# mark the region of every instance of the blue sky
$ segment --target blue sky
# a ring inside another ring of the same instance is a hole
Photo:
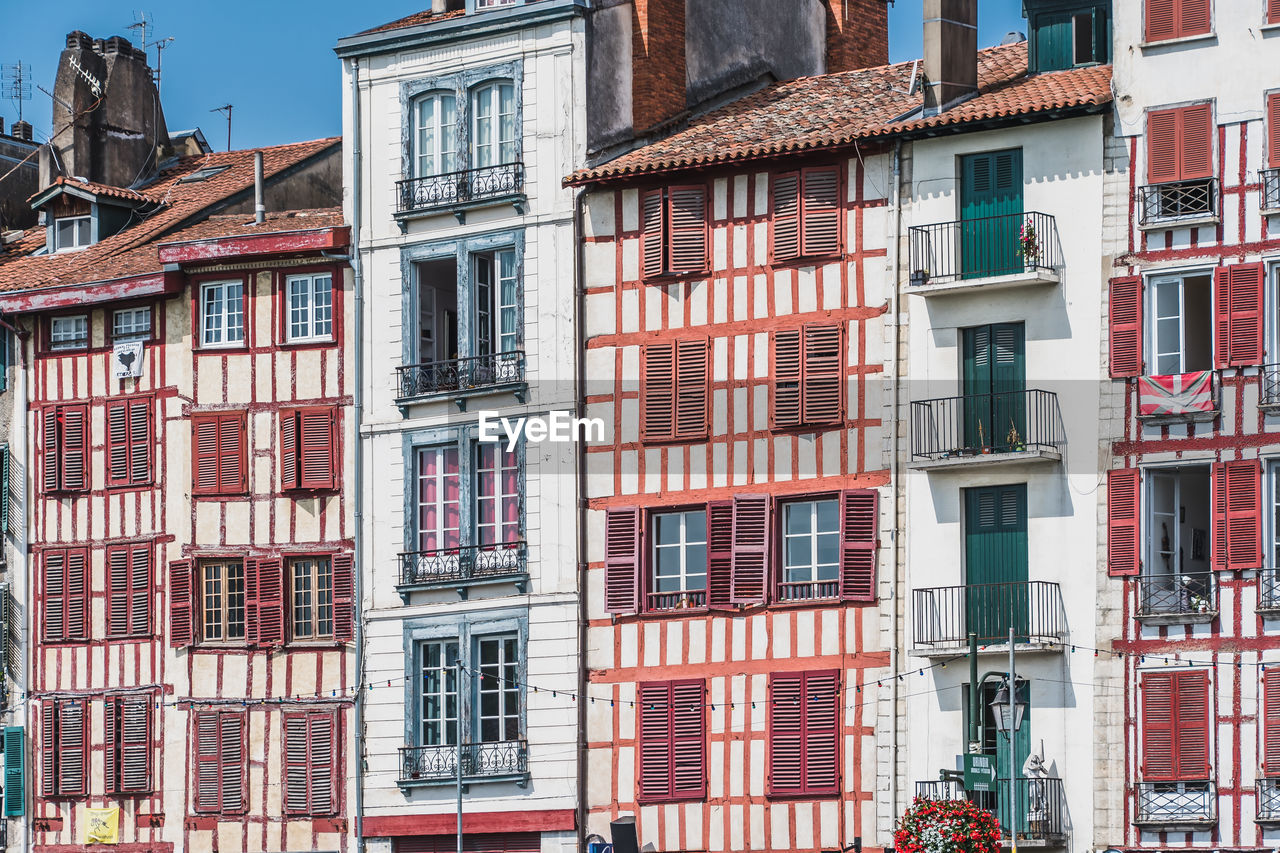
[[[226,147],[225,115],[210,111],[229,102],[234,105],[231,145],[236,148],[276,144],[339,134],[341,98],[340,67],[331,47],[341,37],[421,10],[430,0],[308,0],[226,0],[187,4],[106,0],[62,0],[54,4],[2,1],[4,8],[0,37],[0,65],[20,61],[31,66],[32,82],[51,90],[58,56],[68,32],[79,28],[95,38],[121,34],[137,44],[137,32],[126,29],[145,10],[154,22],[153,37],[174,37],[163,55],[162,95],[168,126],[174,130],[200,126],[216,149]],[[912,59],[920,54],[922,0],[898,0],[890,10],[891,60]],[[981,0],[979,46],[996,45],[1009,30],[1026,31],[1019,0]],[[24,104],[24,117],[35,126],[37,140],[46,140],[51,118],[50,98],[32,85],[32,99]],[[0,111],[7,127],[19,115],[15,101],[2,99]],[[156,51],[148,51],[154,66]]]

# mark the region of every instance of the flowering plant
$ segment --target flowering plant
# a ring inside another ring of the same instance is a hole
[[[1024,221],[1021,229],[1019,243],[1019,251],[1025,262],[1029,264],[1038,260],[1040,251],[1037,235],[1033,221],[1029,218]]]
[[[900,819],[894,835],[895,850],[899,853],[999,853],[1001,833],[999,824],[992,813],[964,800],[934,800],[917,797]]]

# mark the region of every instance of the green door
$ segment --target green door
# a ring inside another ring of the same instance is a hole
[[[1004,275],[1022,270],[1023,266],[1018,250],[1018,242],[1022,225],[1023,199],[1022,153],[1020,149],[1008,150],[963,156],[961,164],[960,222],[960,265],[964,278]]]
[[[984,685],[982,717],[984,724],[982,735],[984,753],[995,753],[998,784],[998,791],[994,794],[980,795],[986,800],[977,804],[992,811],[1000,822],[1004,835],[1008,836],[1011,826],[1010,814],[1018,814],[1020,832],[1027,832],[1027,784],[1016,781],[1030,753],[1032,712],[1030,684],[1020,679],[1020,693],[1027,703],[1021,724],[1013,738],[1012,761],[1010,755],[1010,737],[996,729],[994,711],[991,706],[1000,687],[998,683],[988,682]]]
[[[1007,642],[1009,629],[1013,627],[1016,639],[1024,639],[1029,635],[1028,612],[1027,498],[1025,484],[965,489],[965,530],[966,632],[977,632],[979,643]]]
[[[1022,449],[1026,441],[1025,329],[1022,323],[1004,323],[962,329],[963,450],[974,452],[999,452]]]

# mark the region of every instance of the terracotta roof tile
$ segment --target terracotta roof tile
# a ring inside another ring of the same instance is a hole
[[[51,185],[34,194],[27,200],[30,201],[43,194],[53,187],[67,186],[84,190],[98,196],[107,196],[140,203],[154,202],[155,198],[134,190],[62,176],[58,176]]]
[[[303,210],[294,210],[277,213],[267,213],[264,223],[256,225],[251,214],[216,215],[167,235],[158,245],[270,233],[275,233],[337,227],[344,225],[341,207]]]
[[[430,9],[427,9],[361,32],[356,35],[367,35],[415,26],[421,24],[438,22],[444,20],[458,17],[465,14],[465,10],[458,10],[437,14],[433,14]]]

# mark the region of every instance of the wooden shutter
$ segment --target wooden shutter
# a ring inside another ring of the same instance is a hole
[[[1179,110],[1161,110],[1149,112],[1147,119],[1147,151],[1148,183],[1155,184],[1180,180],[1179,153]],[[1148,0],[1148,14],[1150,15],[1152,0]],[[1162,0],[1170,3],[1174,0]]]
[[[121,702],[121,733],[120,751],[121,791],[129,793],[144,793],[151,791],[150,776],[150,756],[151,702],[149,697],[130,697]]]
[[[1280,24],[1280,0],[1268,0],[1267,5],[1267,22],[1270,24]]]
[[[774,428],[785,428],[799,425],[801,421],[801,385],[802,379],[801,334],[799,329],[771,331],[771,344],[773,388],[771,398],[771,415]]]
[[[350,642],[354,635],[355,606],[353,584],[353,555],[341,552],[332,556],[333,612],[334,638],[338,642]]]
[[[298,455],[301,463],[300,486],[305,489],[331,489],[335,487],[335,434],[336,408],[329,408],[303,410],[299,415],[300,446]]]
[[[10,495],[11,491],[10,470],[10,447],[6,442],[0,450],[0,534],[8,534],[10,530]]]
[[[1215,361],[1218,368],[1258,365],[1263,360],[1264,266],[1260,262],[1219,267],[1215,270],[1214,291],[1215,317]]]
[[[802,171],[802,223],[801,228],[802,244],[801,251],[804,256],[823,256],[838,253],[841,244],[840,224],[841,217],[839,172],[836,167],[807,168]]]
[[[644,351],[642,382],[641,432],[643,440],[664,440],[672,438],[675,432],[676,404],[676,352],[674,342],[645,346]]]
[[[1112,378],[1138,377],[1143,371],[1142,289],[1142,278],[1138,276],[1111,279],[1109,291],[1110,361],[1110,374]]]
[[[1263,700],[1262,766],[1263,773],[1268,776],[1280,776],[1280,668],[1269,667],[1263,672],[1262,683]]]
[[[309,772],[311,813],[318,815],[332,814],[335,810],[337,767],[337,717],[331,712],[309,714],[310,763]]]
[[[104,789],[109,794],[119,793],[121,789],[120,768],[120,716],[122,697],[109,696],[104,698],[104,746],[103,750],[104,762]]]
[[[766,582],[768,574],[771,531],[770,500],[768,496],[737,496],[733,502],[733,530],[731,580],[731,603],[736,604],[764,604],[766,597]]]
[[[129,459],[129,471],[131,482],[135,484],[150,482],[151,476],[151,450],[153,442],[151,432],[151,398],[131,401],[129,405],[129,432],[130,436]]]
[[[664,242],[666,233],[665,220],[666,208],[663,189],[645,192],[642,197],[641,206],[642,221],[641,252],[643,264],[641,277],[648,278],[662,275],[666,270],[665,259],[666,255]]]
[[[694,438],[707,435],[708,426],[708,359],[709,341],[705,339],[677,341],[676,347],[675,424],[675,436],[681,438]]]
[[[286,814],[307,814],[310,806],[308,779],[310,774],[309,759],[309,737],[306,714],[288,714],[283,717],[284,733],[284,805]]]
[[[1201,671],[1174,673],[1174,720],[1175,734],[1176,778],[1186,780],[1210,779],[1209,744],[1209,701],[1207,672]]]
[[[60,488],[67,491],[79,491],[87,489],[87,410],[84,405],[61,407],[61,479]]]
[[[839,711],[837,699],[839,676],[836,671],[806,673],[804,677],[805,687],[803,700],[804,720],[804,787],[807,794],[834,793],[838,791],[839,769],[838,765]]]
[[[703,680],[673,682],[671,686],[672,777],[671,794],[673,798],[703,798],[706,793],[706,746],[705,729],[706,711],[704,706],[705,684]]]
[[[192,465],[194,474],[193,492],[199,494],[237,494],[246,491],[247,475],[245,420],[242,412],[192,415],[194,436]]]
[[[848,601],[871,602],[876,601],[876,591],[878,535],[878,491],[871,489],[845,491],[842,495],[841,586],[841,598]]]
[[[193,431],[194,435],[192,449],[193,493],[214,494],[218,492],[219,477],[218,454],[218,419],[214,416],[193,416]]]
[[[215,712],[195,713],[194,727],[196,740],[195,757],[195,809],[201,812],[216,812],[220,810],[220,779],[219,714]]]
[[[293,410],[285,410],[280,412],[280,453],[281,475],[281,490],[287,490],[299,488],[298,431],[298,419],[297,412]]]
[[[43,486],[45,491],[58,491],[61,487],[59,477],[60,444],[59,411],[57,407],[48,407],[42,410],[43,424],[42,460],[43,478]]]
[[[705,185],[671,187],[668,191],[670,239],[670,270],[676,273],[701,272],[707,268],[707,234],[708,230],[706,189]]]
[[[707,603],[709,608],[728,608],[732,606],[732,575],[733,503],[730,499],[709,503],[707,507],[708,529],[708,562]]]
[[[55,796],[57,792],[56,768],[57,762],[57,719],[56,708],[57,704],[55,700],[46,700],[41,703],[40,747],[41,777],[40,791],[42,796],[47,797]]]
[[[218,433],[218,469],[218,490],[225,493],[240,493],[245,491],[246,483],[246,470],[244,431],[244,418],[239,415],[224,415],[219,418]]]
[[[1145,0],[1146,5],[1145,26],[1145,40],[1151,42],[1172,39],[1178,35],[1176,7],[1181,0]]]
[[[58,704],[57,753],[57,791],[59,795],[81,795],[86,793],[86,770],[87,702],[83,700],[60,700]]]
[[[1280,167],[1280,92],[1273,92],[1267,95],[1266,107],[1268,161],[1272,168]],[[1269,19],[1272,23],[1280,23],[1280,0],[1271,0]]]
[[[247,646],[257,646],[260,642],[261,606],[259,588],[259,581],[261,572],[259,559],[253,558],[248,558],[243,561],[242,570],[244,593],[245,617],[245,630],[244,641]]]
[[[279,557],[259,559],[257,563],[258,645],[269,648],[281,645],[285,640],[285,608],[286,604],[283,561]],[[250,569],[246,565],[246,576]]]
[[[1174,752],[1174,689],[1172,673],[1144,673],[1141,680],[1142,706],[1142,778],[1147,781],[1172,781],[1176,775]]]
[[[107,637],[112,638],[132,636],[144,636],[150,633],[150,566],[151,546],[147,544],[111,546],[106,551],[107,581]]]
[[[640,684],[639,689],[639,712],[640,750],[639,797],[643,800],[659,800],[669,798],[672,790],[672,739],[671,716],[671,683],[664,682],[653,684]]]
[[[774,795],[800,794],[804,789],[803,759],[804,745],[803,673],[775,673],[770,676],[768,728],[769,742],[769,777],[770,793]]]
[[[145,483],[150,480],[151,431],[150,398],[110,401],[107,406],[108,485],[119,486]]]
[[[43,560],[44,565],[43,614],[43,639],[47,642],[60,642],[66,640],[68,635],[66,620],[67,597],[66,574],[66,552],[62,550],[44,551]]]
[[[129,573],[130,553],[128,547],[115,546],[107,549],[106,554],[107,584],[106,631],[107,638],[125,637],[129,635],[129,622],[130,594]]]
[[[774,176],[772,184],[773,204],[773,214],[771,218],[772,241],[771,245],[772,261],[783,262],[797,258],[800,253],[800,192],[800,172],[788,172]]]
[[[88,614],[89,596],[87,570],[88,553],[86,549],[71,549],[66,552],[65,564],[66,568],[66,599],[67,603],[66,616],[66,640],[88,640]]]
[[[1185,37],[1210,33],[1211,27],[1211,0],[1176,0],[1178,8],[1178,36]]]
[[[1178,110],[1179,126],[1179,148],[1180,180],[1191,180],[1208,178],[1214,175],[1212,152],[1213,123],[1210,105],[1206,103],[1184,107]]]
[[[1107,472],[1108,572],[1110,576],[1122,576],[1137,575],[1140,568],[1140,487],[1141,481],[1140,470],[1136,468],[1111,470]]]
[[[634,508],[606,509],[605,528],[605,612],[619,614],[636,613],[639,603],[639,572],[642,541],[639,510]]]
[[[150,544],[132,545],[129,550],[130,561],[128,629],[133,636],[144,636],[151,633],[151,563],[152,549]]]
[[[839,324],[809,325],[803,328],[803,343],[802,416],[804,424],[821,424],[841,421],[842,403],[844,349],[843,344],[843,326]]]
[[[108,485],[128,485],[130,468],[129,461],[129,414],[127,402],[109,402],[107,410],[108,456]]]
[[[224,714],[219,715],[219,748],[221,813],[241,812],[245,804],[244,784],[246,765],[244,750],[244,739],[245,717],[240,714]]]
[[[1213,490],[1212,502],[1214,516],[1213,533],[1215,540],[1211,548],[1215,569],[1229,571],[1262,569],[1261,538],[1261,462],[1256,459],[1214,463],[1212,480]]]
[[[24,816],[25,812],[25,746],[24,729],[20,726],[9,726],[4,729],[3,747],[4,751],[4,813],[6,817]]]
[[[194,641],[193,608],[193,563],[189,560],[170,561],[169,571],[170,644],[175,647],[190,646]]]

